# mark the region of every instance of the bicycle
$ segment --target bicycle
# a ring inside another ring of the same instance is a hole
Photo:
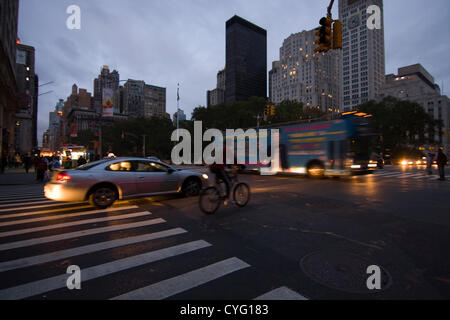
[[[202,211],[206,214],[213,214],[219,209],[221,202],[227,200],[226,190],[226,186],[224,181],[216,178],[215,186],[209,187],[202,190],[199,197],[199,206]],[[239,182],[238,177],[236,173],[229,174],[230,186],[230,192],[233,196],[234,203],[239,207],[245,207],[248,203],[250,199],[250,188],[247,183]]]

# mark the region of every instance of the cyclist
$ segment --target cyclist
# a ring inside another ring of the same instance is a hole
[[[223,149],[223,164],[219,164],[215,163],[209,166],[210,172],[216,175],[217,178],[223,180],[225,184],[226,188],[226,199],[229,199],[230,195],[231,182],[227,172],[225,169],[227,165],[225,164],[226,160],[226,155],[227,151],[226,144],[224,144]],[[233,162],[234,165],[236,162],[236,157],[235,155]]]

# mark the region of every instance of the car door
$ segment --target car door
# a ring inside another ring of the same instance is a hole
[[[142,195],[174,192],[177,189],[178,175],[176,171],[174,172],[168,167],[164,165],[157,162],[149,161],[136,161],[134,168],[137,174],[137,192]]]
[[[136,185],[136,174],[133,169],[133,165],[132,161],[118,161],[111,164],[105,168],[106,172],[106,177],[107,181],[111,182],[119,186],[122,191],[122,197],[134,196],[137,192]]]

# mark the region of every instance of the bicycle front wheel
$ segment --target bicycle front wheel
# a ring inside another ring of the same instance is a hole
[[[233,195],[236,205],[240,207],[245,207],[248,203],[250,199],[250,190],[249,186],[245,183],[239,183],[234,189]]]
[[[214,187],[210,187],[201,191],[199,198],[199,206],[202,211],[207,214],[214,214],[218,209],[220,205],[221,199],[220,194],[218,189]]]

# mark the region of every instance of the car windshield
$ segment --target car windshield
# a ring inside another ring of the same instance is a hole
[[[80,166],[74,169],[77,170],[88,170],[101,164],[110,161],[109,159],[107,160],[101,160],[88,163],[84,165]]]

